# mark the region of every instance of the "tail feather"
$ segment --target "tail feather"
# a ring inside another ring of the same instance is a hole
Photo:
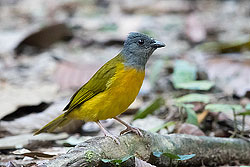
[[[52,132],[58,127],[61,127],[67,124],[72,120],[64,116],[66,115],[62,114],[62,115],[61,115],[52,121],[50,122],[39,130],[34,133],[34,135],[37,135],[41,133]]]

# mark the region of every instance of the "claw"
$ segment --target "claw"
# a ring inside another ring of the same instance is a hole
[[[96,122],[104,134],[105,136],[110,138],[114,141],[119,145],[120,145],[120,142],[118,137],[113,135],[104,128],[102,124],[98,121]]]
[[[133,132],[137,134],[137,135],[142,137],[143,135],[139,129],[131,126],[128,127],[124,130],[120,132],[120,135],[125,134],[123,133]]]
[[[119,145],[120,145],[120,142],[118,137],[109,133],[110,134],[105,134],[105,136],[110,138],[114,141]]]
[[[139,129],[134,127],[133,127],[125,122],[119,118],[118,117],[114,117],[114,119],[115,119],[127,127],[126,129],[120,132],[120,136],[121,135],[128,132],[133,132],[137,134],[139,136],[143,137],[143,135]]]

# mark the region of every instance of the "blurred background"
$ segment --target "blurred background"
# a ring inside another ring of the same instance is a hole
[[[146,77],[142,88],[136,100],[121,117],[135,126],[162,134],[175,133],[227,137],[240,135],[249,138],[250,121],[248,116],[250,108],[250,0],[215,0],[211,1],[187,0],[64,0],[57,1],[44,0],[0,0],[0,139],[0,166],[8,162],[26,165],[38,160],[25,157],[22,152],[14,153],[6,150],[17,151],[24,148],[26,152],[35,150],[57,154],[65,151],[65,146],[72,146],[87,139],[91,136],[102,135],[94,123],[84,124],[80,121],[76,121],[66,128],[60,129],[56,132],[68,132],[52,135],[45,134],[34,138],[32,133],[59,115],[73,93],[80,87],[106,62],[120,52],[124,41],[129,32],[139,32],[144,33],[166,44],[165,48],[159,49],[151,56],[146,69]],[[112,133],[118,134],[124,127],[117,124],[112,119],[103,122]],[[30,143],[31,137],[35,143]],[[17,156],[20,160],[15,160]]]

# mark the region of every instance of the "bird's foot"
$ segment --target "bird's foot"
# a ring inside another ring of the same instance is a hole
[[[113,135],[110,133],[105,133],[105,136],[110,138],[114,141],[119,145],[120,145],[120,142],[118,137],[114,135]]]
[[[137,134],[137,135],[142,137],[143,135],[139,129],[131,126],[126,126],[128,127],[124,130],[120,132],[120,135],[125,134],[123,133],[133,132]]]
[[[101,123],[99,122],[101,121],[98,121],[96,122],[104,134],[106,136],[110,138],[114,141],[119,145],[120,145],[120,142],[118,137],[116,136],[115,136],[105,129]]]

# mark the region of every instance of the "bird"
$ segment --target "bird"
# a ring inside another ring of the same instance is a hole
[[[94,74],[90,80],[74,93],[69,102],[63,110],[65,112],[34,133],[35,136],[41,133],[48,133],[53,131],[58,127],[62,127],[69,123],[72,120],[82,120],[86,122],[92,121],[97,123],[104,135],[112,138],[115,142],[119,143],[118,138],[103,127],[100,121],[112,118],[123,124],[127,128],[121,132],[120,135],[129,132],[133,132],[140,136],[143,136],[139,129],[130,125],[117,117],[126,110],[135,99],[138,94],[143,82],[145,75],[145,67],[148,60],[153,53],[158,48],[165,47],[165,44],[152,38],[147,35],[137,32],[130,32],[125,41],[123,48],[118,55],[113,58],[106,63]]]

